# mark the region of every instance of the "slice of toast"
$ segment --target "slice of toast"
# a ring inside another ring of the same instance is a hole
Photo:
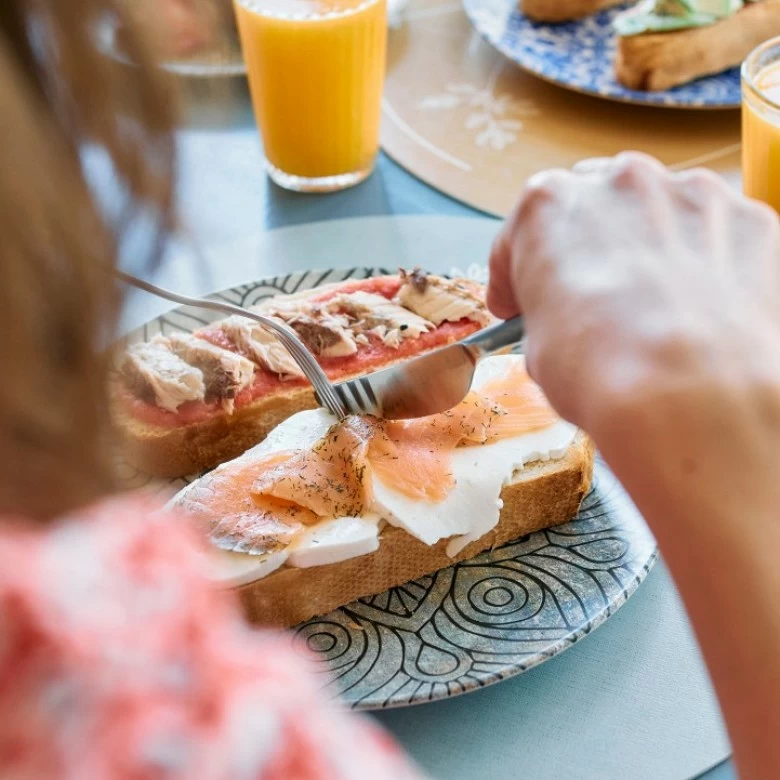
[[[626,0],[521,0],[520,9],[523,14],[534,21],[556,23],[579,19],[610,7],[622,4]]]
[[[265,438],[269,431],[296,412],[317,407],[313,391],[308,384],[282,382],[260,397],[229,412],[215,409],[212,414],[198,421],[169,426],[136,415],[128,402],[128,392],[117,361],[118,370],[109,389],[116,434],[128,463],[148,475],[165,478],[179,477],[204,471],[236,457]],[[334,381],[347,381],[367,373],[387,368],[444,346],[493,321],[483,301],[483,287],[465,278],[448,281],[417,270],[396,277],[382,277],[338,282],[270,300],[289,303],[344,290],[353,292],[365,289],[354,285],[368,285],[390,283],[431,286],[434,291],[433,303],[440,302],[439,310],[429,310],[431,331],[436,337],[435,342],[417,341],[416,324],[405,321],[398,326],[398,332],[412,327],[411,349],[389,349],[369,360],[369,365],[352,363]],[[459,310],[457,322],[451,321],[453,298],[460,297],[470,304],[472,310]],[[375,333],[376,323],[367,323],[363,314],[354,315],[369,333]],[[400,303],[410,317],[416,316],[412,309]],[[436,329],[445,325],[453,326],[438,335]],[[437,316],[446,309],[450,316]],[[361,305],[375,308],[375,302]],[[388,341],[390,348],[399,346]],[[413,294],[421,298],[421,290]]]
[[[645,33],[633,36],[619,36],[615,64],[617,79],[628,88],[637,90],[658,91],[674,87],[704,76],[715,74],[739,65],[754,48],[770,38],[780,34],[780,0],[763,0],[759,2],[750,3],[734,14],[711,25],[673,32]]]
[[[173,478],[202,472],[234,458],[264,439],[274,427],[297,412],[317,407],[312,388],[307,386],[293,388],[262,397],[236,410],[231,414],[219,413],[203,421],[172,427],[157,426],[137,419],[129,414],[117,402],[113,411],[114,424],[121,442],[122,455],[129,463],[145,473],[159,478]]]
[[[381,593],[390,588],[434,572],[535,531],[568,522],[575,516],[590,486],[593,467],[593,445],[580,431],[562,459],[531,463],[516,472],[502,491],[503,506],[498,523],[490,532],[468,545],[453,559],[446,554],[447,538],[430,547],[401,529],[388,525],[381,532],[379,549],[375,552],[336,563],[308,568],[282,567],[264,578],[237,588],[245,610],[251,620],[267,626],[289,627],[347,604],[357,599]]]
[[[275,391],[235,410],[232,414],[218,413],[206,420],[173,427],[159,426],[138,420],[123,409],[121,401],[115,401],[112,415],[117,434],[122,444],[122,453],[128,462],[145,473],[159,478],[173,478],[201,472],[233,459],[264,439],[272,429],[297,412],[319,406],[310,385]],[[405,357],[383,363],[380,368],[384,369],[410,358]],[[360,376],[360,372],[339,377],[340,382]]]

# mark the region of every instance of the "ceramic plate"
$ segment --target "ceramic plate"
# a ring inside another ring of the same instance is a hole
[[[624,88],[614,77],[615,38],[610,22],[621,9],[610,9],[575,22],[552,25],[532,22],[518,10],[518,0],[463,0],[465,10],[477,30],[499,51],[525,69],[540,77],[572,90],[622,102],[669,107],[711,109],[738,108],[741,103],[739,69],[734,69],[662,92],[637,91]]]
[[[327,688],[355,709],[376,709],[411,705],[462,694],[517,675],[564,651],[610,617],[633,594],[656,560],[656,545],[640,516],[604,463],[597,462],[593,486],[577,518],[568,524],[531,535],[434,574],[359,601],[301,625],[292,634],[296,646],[316,653]],[[393,273],[382,268],[357,268],[294,273],[232,288],[212,297],[247,307],[278,293],[290,293],[337,281]],[[194,330],[219,317],[216,313],[182,307],[157,318],[129,334],[128,341],[147,340],[159,333]],[[199,475],[160,484],[124,464],[122,473],[129,486],[182,487]],[[467,273],[479,279],[485,270],[475,265]]]

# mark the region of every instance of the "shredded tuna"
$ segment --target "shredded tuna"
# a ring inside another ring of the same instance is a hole
[[[416,271],[411,274],[402,274],[403,282],[397,297],[399,304],[438,326],[445,321],[457,322],[463,319],[470,319],[486,326],[492,319],[484,301],[475,288],[467,280],[459,279],[451,280],[436,276],[426,276],[423,284],[419,275]]]
[[[239,316],[232,316],[216,324],[241,353],[251,360],[283,378],[296,377],[304,377],[303,373],[286,349],[277,338],[258,323]]]
[[[171,350],[189,364],[201,370],[205,384],[205,397],[206,401],[219,400],[226,411],[232,413],[236,395],[251,384],[254,376],[254,364],[249,360],[236,353],[221,348],[190,334],[176,333],[168,337]]]
[[[183,404],[189,401],[202,401],[205,396],[205,385],[202,372],[189,364],[171,350],[168,340],[160,335],[149,342],[139,343],[130,347],[125,354],[120,370],[129,388],[139,397],[154,403],[163,409],[174,412]]]
[[[397,348],[404,339],[417,338],[423,333],[433,329],[434,325],[429,321],[402,306],[379,295],[360,291],[338,295],[328,302],[327,306],[330,311],[341,313],[349,318],[350,328],[355,335],[374,334],[390,347]]]
[[[341,357],[353,354],[357,351],[357,345],[353,335],[349,329],[349,321],[346,317],[335,315],[317,305],[312,305],[306,310],[276,309],[272,308],[268,310],[291,326],[310,351],[317,355],[325,357]]]

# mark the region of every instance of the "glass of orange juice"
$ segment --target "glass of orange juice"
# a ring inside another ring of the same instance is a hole
[[[239,30],[255,114],[262,134],[268,173],[275,182],[285,188],[298,191],[331,191],[349,187],[365,179],[373,169],[378,149],[382,90],[384,81],[387,32],[387,0],[234,0]]]
[[[742,161],[743,191],[747,195],[765,202],[780,212],[780,38],[774,38],[754,49],[742,65]]]

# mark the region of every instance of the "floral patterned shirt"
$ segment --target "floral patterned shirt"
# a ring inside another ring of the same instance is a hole
[[[205,573],[206,545],[187,523],[157,511],[146,499],[113,499],[46,528],[7,522],[0,529],[0,776],[21,780],[56,778],[71,780],[170,780],[255,780],[405,779],[418,776],[392,741],[374,725],[326,700],[306,663],[286,636],[250,629],[231,594],[213,587]]]

